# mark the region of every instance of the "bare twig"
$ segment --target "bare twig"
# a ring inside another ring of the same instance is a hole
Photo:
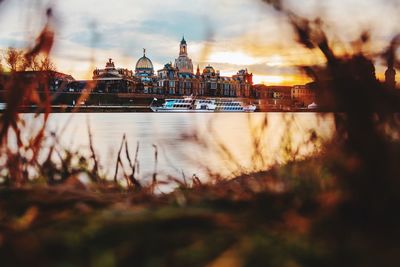
[[[122,164],[121,157],[121,153],[123,148],[124,142],[125,144],[126,135],[124,134],[122,139],[120,147],[117,155],[117,159],[115,171],[114,178],[114,182],[117,183],[117,176],[120,163],[122,168],[123,167]]]
[[[90,125],[90,120],[88,116],[87,119],[87,126],[89,141],[89,145],[91,153],[91,159],[93,159],[94,163],[92,174],[91,176],[94,182],[98,182],[99,178],[98,167],[98,162],[94,148],[93,143],[93,138]]]
[[[157,183],[157,172],[158,156],[158,147],[154,144],[153,143],[154,150],[155,148],[154,157],[155,157],[154,164],[154,170],[152,178],[151,192],[154,193],[154,189]]]
[[[134,162],[132,163],[130,156],[128,145],[128,141],[126,139],[125,142],[125,148],[126,156],[128,160],[132,172],[131,175],[128,176],[130,184],[135,186],[135,188],[139,190],[141,189],[141,185],[137,179],[135,177],[135,169],[137,161],[139,148],[139,142],[137,142],[137,146],[136,149]]]

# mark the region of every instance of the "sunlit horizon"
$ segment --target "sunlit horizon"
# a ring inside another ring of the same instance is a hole
[[[162,69],[166,63],[174,62],[179,52],[179,43],[183,35],[188,43],[188,53],[193,62],[195,70],[199,64],[201,71],[206,65],[211,65],[223,75],[229,76],[244,68],[254,74],[253,79],[255,84],[280,85],[293,85],[310,82],[310,79],[300,72],[299,66],[310,66],[324,64],[322,55],[315,51],[306,49],[296,42],[293,31],[288,22],[259,0],[238,0],[234,2],[228,0],[193,2],[189,5],[184,0],[172,0],[168,2],[156,0],[150,2],[121,0],[111,6],[108,1],[57,1],[43,0],[35,2],[22,0],[20,1],[3,1],[0,20],[0,50],[9,47],[24,48],[31,47],[35,38],[43,27],[45,9],[51,6],[54,11],[55,42],[51,56],[59,71],[70,74],[76,79],[91,79],[94,68],[103,68],[108,58],[112,58],[118,67],[134,70],[136,62],[142,55],[143,48],[147,49],[147,56],[152,60],[155,70]],[[371,37],[371,43],[367,48],[371,54],[379,54],[395,34],[400,31],[400,24],[381,19],[378,13],[397,14],[395,9],[387,5],[377,5],[378,0],[354,0],[346,2],[345,9],[339,1],[327,1],[322,5],[316,5],[316,0],[306,0],[301,3],[291,0],[287,0],[288,4],[310,19],[316,18],[323,13],[328,35],[332,32],[341,33],[328,36],[335,44],[334,49],[345,53],[352,49],[352,44],[367,27]],[[377,76],[382,78],[383,66],[377,61]],[[363,6],[363,14],[354,12]]]

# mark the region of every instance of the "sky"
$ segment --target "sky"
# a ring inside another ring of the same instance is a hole
[[[47,7],[52,7],[54,11],[55,44],[52,51],[52,57],[59,71],[72,74],[76,79],[90,79],[94,68],[103,68],[108,58],[112,58],[117,66],[134,70],[137,61],[143,54],[143,48],[146,48],[146,54],[152,61],[156,70],[162,68],[165,63],[174,62],[179,52],[179,43],[183,35],[187,41],[189,56],[193,61],[195,68],[199,65],[201,69],[209,64],[219,70],[222,75],[234,75],[238,70],[246,68],[253,73],[255,83],[291,85],[304,83],[310,80],[299,71],[298,65],[310,65],[321,64],[325,61],[319,52],[307,50],[294,41],[293,31],[285,17],[260,0],[118,0],[113,1],[107,0],[5,0],[0,6],[0,49],[5,49],[10,46],[24,48],[31,46],[45,23],[45,11]],[[394,35],[400,31],[400,24],[396,19],[400,10],[400,0],[286,0],[284,5],[298,14],[310,19],[322,17],[331,40],[340,51],[352,51],[351,43],[356,40],[362,31],[367,29],[371,31],[372,42],[367,48],[372,54],[382,51]],[[380,75],[384,70],[377,59],[377,71]]]

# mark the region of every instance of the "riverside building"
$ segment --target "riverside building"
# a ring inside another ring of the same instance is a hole
[[[104,69],[95,69],[93,72],[93,81],[96,81],[95,91],[102,93],[102,92],[107,93],[131,93],[135,92],[138,82],[133,75],[133,73],[131,70],[120,68],[116,68],[114,63],[111,58],[106,64]]]
[[[211,65],[207,65],[201,70],[198,64],[195,74],[192,60],[189,56],[188,49],[188,44],[183,36],[179,46],[179,53],[174,63],[170,62],[164,65],[163,69],[156,71],[151,60],[146,54],[146,49],[143,50],[143,56],[137,60],[134,72],[132,70],[121,68],[117,68],[111,58],[107,63],[104,69],[100,69],[96,68],[93,72],[93,81],[76,81],[67,87],[70,92],[80,92],[86,87],[89,82],[94,83],[95,87],[92,91],[100,93],[114,93],[119,94],[124,93],[153,94],[179,96],[187,95],[221,97],[250,97],[253,83],[253,74],[248,72],[247,69],[240,70],[234,75],[230,77],[221,75],[219,71],[214,69]]]
[[[250,93],[253,82],[253,75],[246,70],[239,70],[233,77],[221,76],[219,71],[208,65],[201,72],[198,64],[196,73],[193,73],[193,64],[188,55],[188,48],[186,40],[183,37],[179,49],[179,57],[175,60],[175,64],[169,63],[165,64],[163,69],[157,71],[157,85],[154,89],[154,91],[160,94],[175,95],[191,95],[229,97],[250,97],[251,93]]]

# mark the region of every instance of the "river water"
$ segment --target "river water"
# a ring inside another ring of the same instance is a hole
[[[134,158],[137,143],[139,147],[138,159],[139,165],[137,176],[143,179],[149,179],[156,168],[159,177],[173,176],[182,178],[182,172],[186,177],[190,177],[194,174],[203,179],[207,179],[210,172],[216,173],[227,177],[231,177],[241,172],[267,169],[275,164],[282,164],[293,157],[294,152],[299,159],[318,150],[321,143],[331,137],[334,131],[333,116],[329,114],[307,113],[222,113],[215,114],[189,113],[163,113],[58,113],[50,115],[48,128],[48,132],[55,132],[62,146],[70,150],[78,151],[84,155],[88,155],[89,149],[88,125],[90,125],[94,147],[100,162],[103,174],[112,177],[115,170],[116,159],[123,135],[127,137],[131,158]],[[34,121],[34,114],[24,114],[25,119],[28,125]],[[309,142],[311,136],[318,136],[317,141]],[[157,149],[157,165],[155,158]],[[123,161],[127,163],[125,156]]]

